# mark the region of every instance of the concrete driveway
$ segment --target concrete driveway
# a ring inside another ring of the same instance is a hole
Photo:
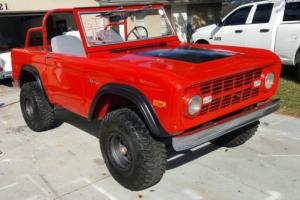
[[[259,130],[255,137],[243,146],[232,149],[222,148],[209,144],[181,153],[169,152],[168,168],[161,182],[149,189],[139,192],[132,192],[125,189],[114,180],[109,173],[102,159],[97,137],[96,139],[98,123],[90,123],[80,117],[65,111],[58,111],[58,115],[66,122],[54,130],[41,133],[32,132],[26,125],[22,117],[19,105],[19,89],[0,86],[0,199],[7,200],[34,199],[59,199],[63,200],[86,199],[99,199],[118,200],[141,199],[216,200],[277,200],[281,199],[292,200],[300,199],[300,120],[291,117],[275,114],[263,119]]]

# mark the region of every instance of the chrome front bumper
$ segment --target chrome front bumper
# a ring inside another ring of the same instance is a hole
[[[263,104],[256,107],[235,115],[231,116],[220,121],[197,129],[183,134],[172,139],[172,144],[175,151],[180,151],[192,148],[200,145],[210,141],[233,131],[249,124],[265,116],[274,112],[279,109],[280,105],[280,100],[276,99]]]

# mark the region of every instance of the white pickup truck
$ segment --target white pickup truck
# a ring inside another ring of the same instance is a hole
[[[5,52],[1,52],[0,55],[0,80],[3,79],[8,78],[12,78],[12,71],[11,56],[11,52],[9,51]]]
[[[283,64],[288,65],[293,65],[297,67],[297,76],[300,81],[300,0],[273,0],[271,1],[264,1],[246,4],[242,5],[231,12],[221,20],[220,20],[215,24],[200,28],[192,35],[192,42],[207,44],[215,44],[250,47],[267,49],[276,53],[281,59]]]

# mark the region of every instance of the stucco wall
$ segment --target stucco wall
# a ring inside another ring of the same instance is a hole
[[[153,1],[145,0],[129,0],[125,1],[115,0],[1,0],[0,4],[2,4],[2,10],[0,10],[0,13],[6,12],[35,11],[44,11],[56,8],[63,8],[82,7],[99,6],[103,5],[118,4],[143,4],[158,3],[162,3],[166,5],[172,5],[170,6],[176,5],[181,6],[179,5],[196,4],[221,4],[222,0],[171,0],[173,1],[167,0],[151,0]]]

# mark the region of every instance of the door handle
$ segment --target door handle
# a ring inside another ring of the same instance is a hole
[[[242,33],[244,31],[242,30],[235,30],[235,33]]]
[[[269,29],[260,29],[260,32],[265,33],[265,32],[269,32],[271,30]]]

